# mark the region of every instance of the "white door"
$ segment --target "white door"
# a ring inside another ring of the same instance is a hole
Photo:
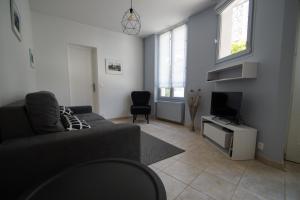
[[[73,106],[88,105],[92,105],[95,110],[96,102],[97,98],[95,98],[96,86],[93,73],[94,72],[93,55],[93,48],[85,47],[77,45],[68,45],[69,72],[70,82],[70,87],[71,105]]]
[[[287,147],[286,158],[287,160],[295,162],[300,163],[300,110],[300,17],[298,17],[298,32],[297,49],[296,51],[297,53],[295,57],[293,85],[292,102],[291,114],[290,119],[290,123],[288,141]]]

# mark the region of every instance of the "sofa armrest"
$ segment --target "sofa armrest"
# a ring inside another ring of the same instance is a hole
[[[101,159],[110,158],[122,158],[140,161],[140,127],[127,124],[117,124],[96,128],[86,129],[75,131],[43,135],[8,141],[0,144],[0,158],[1,162],[0,167],[0,184],[3,190],[8,196],[20,195],[26,188],[40,183],[70,166],[84,162]]]
[[[80,114],[91,113],[92,111],[92,106],[73,106],[69,107],[74,113],[75,114]]]

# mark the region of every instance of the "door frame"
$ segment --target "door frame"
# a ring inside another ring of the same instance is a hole
[[[287,160],[287,151],[289,142],[291,123],[290,125],[292,112],[293,107],[295,83],[296,78],[295,76],[295,72],[297,65],[297,57],[300,56],[300,49],[298,45],[299,42],[300,44],[300,3],[299,1],[298,6],[297,22],[296,27],[297,25],[296,32],[296,37],[294,50],[293,63],[293,67],[292,71],[293,77],[292,75],[291,89],[289,107],[288,126],[288,127],[285,146],[284,151],[284,162],[287,161],[292,162],[294,161]]]
[[[96,98],[94,102],[95,105],[91,105],[93,106],[93,112],[100,113],[100,98],[99,93],[100,95],[99,78],[99,61],[98,48],[94,46],[82,44],[71,42],[70,42],[66,44],[67,58],[67,66],[68,80],[69,100],[70,98],[69,104],[71,105],[72,102],[71,89],[70,64],[70,56],[69,47],[71,46],[75,46],[86,48],[90,48],[92,51],[92,59],[94,59],[92,62],[92,72],[94,71],[97,74],[94,77],[92,73],[92,81],[95,83],[95,93],[93,97],[91,98]]]

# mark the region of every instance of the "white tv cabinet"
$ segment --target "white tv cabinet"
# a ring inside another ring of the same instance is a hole
[[[250,160],[255,158],[255,157],[257,130],[253,128],[243,125],[227,124],[219,120],[217,120],[212,116],[202,116],[201,120],[202,128],[202,135],[207,138],[213,141],[219,149],[226,153],[232,160]]]

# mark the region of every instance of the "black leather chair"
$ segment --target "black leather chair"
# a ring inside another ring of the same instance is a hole
[[[149,116],[151,113],[151,107],[149,104],[151,93],[147,91],[134,91],[131,93],[131,97],[133,105],[131,107],[131,113],[133,116],[133,123],[134,123],[137,117],[137,115],[145,115],[145,117],[147,121],[148,124],[149,122]]]

